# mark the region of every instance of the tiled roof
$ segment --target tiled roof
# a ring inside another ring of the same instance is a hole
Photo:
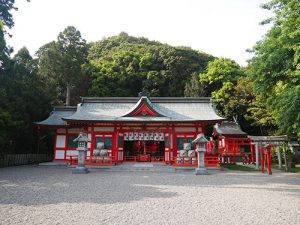
[[[50,116],[46,119],[40,122],[36,122],[35,124],[43,126],[66,126],[66,122],[61,119],[64,117],[68,117],[74,114],[76,110],[77,107],[75,106],[56,106],[50,114]]]
[[[234,135],[245,136],[248,134],[244,132],[243,132],[239,126],[239,125],[234,122],[229,122],[227,121],[222,124],[216,124],[214,128],[217,133],[223,135]]]
[[[155,111],[159,112],[162,116],[157,117],[153,116],[149,117],[145,116],[138,116],[134,117],[130,116],[126,116],[129,112],[135,108],[139,98],[121,98],[113,97],[109,98],[105,97],[106,98],[82,98],[82,102],[78,105],[77,110],[73,115],[63,117],[63,120],[76,122],[77,121],[108,121],[112,122],[116,121],[133,122],[143,122],[141,121],[149,122],[154,121],[158,122],[169,121],[186,122],[191,121],[219,121],[226,120],[216,114],[211,105],[210,98],[199,98],[171,97],[163,98],[165,97],[147,99]]]

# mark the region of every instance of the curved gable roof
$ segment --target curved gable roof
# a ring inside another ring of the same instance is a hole
[[[164,116],[159,110],[146,96],[142,96],[133,108],[132,108],[122,117],[126,117],[143,116],[148,116],[157,117]]]

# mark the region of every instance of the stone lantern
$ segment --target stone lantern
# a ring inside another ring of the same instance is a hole
[[[193,142],[196,143],[197,147],[196,151],[198,152],[198,166],[195,171],[195,174],[198,175],[207,175],[208,173],[206,169],[204,160],[205,148],[205,143],[209,142],[208,141],[205,137],[204,134],[198,134],[196,138]]]
[[[80,174],[84,174],[89,172],[87,168],[85,166],[85,159],[87,148],[87,143],[91,141],[90,140],[87,135],[86,133],[80,132],[77,138],[72,141],[77,142],[78,142],[78,146],[76,150],[78,151],[78,164],[75,170],[73,170],[73,173]]]

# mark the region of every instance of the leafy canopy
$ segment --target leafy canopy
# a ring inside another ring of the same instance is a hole
[[[300,73],[300,22],[300,5],[298,0],[274,0],[262,6],[264,8],[273,11],[274,17],[263,22],[268,23],[272,21],[272,26],[263,39],[254,46],[253,51],[255,55],[250,62],[251,75],[254,81],[254,89],[257,95],[264,96],[262,99],[270,112],[275,121],[280,133],[286,133],[290,135],[299,135],[300,131],[299,114],[299,104],[297,105],[299,97]]]

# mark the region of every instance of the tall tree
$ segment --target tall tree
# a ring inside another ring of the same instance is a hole
[[[290,135],[297,135],[300,139],[300,122],[299,99],[300,75],[300,47],[299,43],[300,37],[300,5],[298,0],[274,0],[262,6],[266,9],[272,10],[274,14],[273,18],[265,20],[263,24],[272,22],[272,26],[263,39],[254,46],[253,51],[255,55],[251,60],[250,65],[254,82],[254,88],[257,94],[263,97],[264,102],[274,118],[280,133],[286,133]],[[287,100],[291,101],[288,104]]]
[[[6,45],[4,34],[8,32],[7,31],[6,28],[10,29],[13,27],[14,23],[13,17],[11,11],[14,10],[18,10],[15,6],[15,0],[0,0],[0,74],[1,72],[3,73],[4,68],[8,66],[9,62],[9,55],[12,51],[12,49]]]
[[[56,99],[62,100],[63,90],[66,90],[66,105],[70,105],[70,94],[71,88],[75,86],[78,87],[83,79],[84,75],[83,73],[82,66],[86,61],[88,47],[85,40],[81,36],[80,32],[73,26],[69,26],[62,32],[58,36],[57,40],[49,43],[43,46],[38,50],[37,54],[39,61],[39,72],[43,77],[47,78],[52,87],[55,87],[51,90],[56,90]],[[73,98],[74,102],[79,100]]]
[[[37,65],[35,60],[30,56],[29,51],[25,48],[21,48],[11,61],[11,64],[9,74],[1,85],[0,112],[0,150],[5,153],[18,153],[33,152],[37,139],[36,128],[33,124],[34,121],[38,121],[45,117],[50,108],[50,102],[46,90],[46,85],[37,73]]]
[[[211,94],[212,93],[208,93],[208,85],[205,83],[200,83],[199,78],[199,74],[197,73],[193,73],[191,77],[187,81],[185,85],[184,96],[189,97],[201,97],[210,96]]]

